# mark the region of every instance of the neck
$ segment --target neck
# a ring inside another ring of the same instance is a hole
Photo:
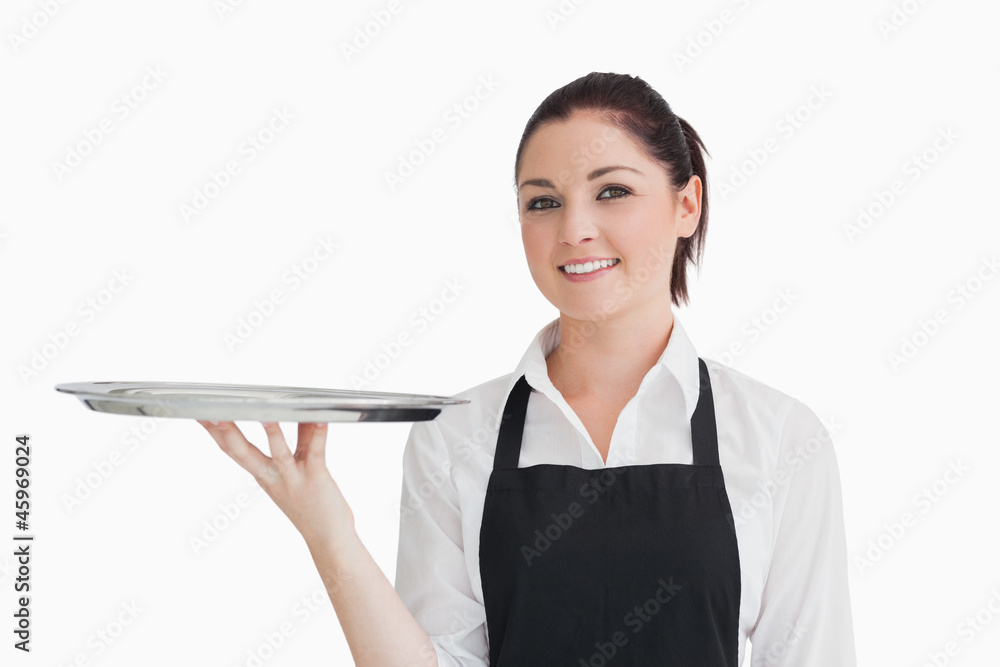
[[[673,314],[669,306],[654,313],[632,313],[598,322],[579,320],[560,313],[560,343],[546,359],[549,378],[565,397],[619,395],[634,396],[642,380],[663,353],[673,329]]]

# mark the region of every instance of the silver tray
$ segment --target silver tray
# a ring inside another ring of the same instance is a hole
[[[54,389],[76,396],[87,408],[105,413],[219,421],[314,422],[410,422],[432,420],[448,405],[468,403],[468,399],[408,394],[276,386],[158,382],[78,382],[58,384]]]

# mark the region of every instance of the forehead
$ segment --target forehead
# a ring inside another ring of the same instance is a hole
[[[592,112],[577,111],[564,121],[549,121],[539,126],[526,144],[521,163],[520,174],[522,179],[527,179],[550,176],[556,172],[568,171],[576,175],[611,164],[624,164],[645,170],[640,165],[652,164],[645,152],[628,133]]]

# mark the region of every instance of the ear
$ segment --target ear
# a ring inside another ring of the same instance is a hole
[[[702,199],[702,183],[698,175],[692,175],[684,189],[677,196],[677,228],[679,237],[691,237],[697,229],[701,217]]]

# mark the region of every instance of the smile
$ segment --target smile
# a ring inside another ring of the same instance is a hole
[[[616,259],[607,260],[589,261],[585,263],[577,264],[568,264],[558,268],[565,273],[572,274],[588,274],[608,267],[617,265],[620,260]]]
[[[599,280],[613,271],[620,263],[620,259],[611,259],[607,260],[601,260],[589,261],[584,263],[564,265],[558,269],[568,281],[575,283],[595,281]]]

